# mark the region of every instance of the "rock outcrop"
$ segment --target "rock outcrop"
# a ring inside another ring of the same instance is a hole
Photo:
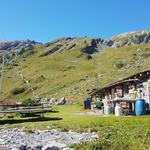
[[[22,41],[16,40],[18,41],[0,41],[0,51],[6,51],[4,50],[12,51],[10,50],[14,51],[13,50],[25,49],[25,50],[30,48],[35,45],[40,44],[40,43],[33,41],[28,40]]]
[[[95,38],[83,37],[85,38],[70,38],[72,37],[65,38],[61,38],[59,39],[45,44],[45,49],[41,54],[40,56],[46,56],[50,54],[53,54],[61,52],[65,50],[78,49],[80,49],[82,53],[92,54],[98,52],[99,52],[105,47],[110,48],[108,47],[113,47],[117,48],[125,46],[129,46],[137,44],[150,44],[150,31],[148,30],[145,31],[133,32],[124,33],[113,37],[109,39]]]
[[[125,33],[115,36],[110,39],[105,41],[106,46],[113,47],[120,47],[133,45],[138,44],[150,44],[150,30],[144,30],[146,31],[129,32]]]
[[[100,38],[90,38],[86,37],[82,38],[73,38],[67,37],[69,38],[61,38],[57,40],[44,44],[45,48],[45,49],[40,55],[40,57],[46,56],[50,54],[55,54],[66,50],[79,49],[81,50],[81,52],[89,54],[92,54],[99,51],[101,48],[99,47],[103,46],[103,44],[104,40]]]

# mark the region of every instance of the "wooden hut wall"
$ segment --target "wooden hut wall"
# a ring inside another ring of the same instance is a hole
[[[146,97],[145,96],[146,102],[148,102],[150,105],[150,70],[147,71],[141,72],[137,74],[124,79],[125,80],[121,80],[119,84],[119,82],[114,83],[114,84],[104,88],[105,89],[100,90],[95,93],[93,93],[93,95],[98,94],[99,96],[102,100],[107,98],[107,100],[114,100],[115,96],[116,98],[116,92],[118,96],[122,97],[128,95],[130,90],[133,86],[137,89],[138,89],[139,84],[143,84],[143,83],[146,85],[142,86],[147,90]],[[129,80],[127,83],[126,80]],[[138,79],[138,83],[137,81]],[[126,82],[123,82],[124,81]]]
[[[112,100],[115,99],[116,95],[116,93],[115,95],[116,91],[115,87],[112,87],[111,90],[111,98]]]

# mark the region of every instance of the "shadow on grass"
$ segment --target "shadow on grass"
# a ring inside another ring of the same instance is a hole
[[[48,112],[52,113],[59,113],[59,111],[53,110]]]
[[[39,122],[43,121],[41,122],[48,121],[56,121],[64,119],[62,118],[56,118],[52,117],[54,118],[50,117],[37,117],[39,118],[35,118],[21,119],[12,119],[4,120],[0,120],[0,125],[9,124],[16,124],[30,122],[34,123],[35,122]]]

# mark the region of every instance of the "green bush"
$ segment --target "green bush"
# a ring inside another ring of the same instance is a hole
[[[92,57],[89,53],[86,57],[87,61],[88,60],[92,59]]]
[[[22,104],[28,106],[34,105],[36,102],[34,99],[29,98],[24,100],[23,100]]]
[[[19,87],[21,88],[16,88],[11,91],[12,96],[13,95],[17,95],[22,93],[26,90],[25,89],[24,87]]]
[[[141,55],[143,58],[150,58],[150,52],[146,53],[145,53]]]
[[[117,69],[120,69],[126,66],[127,64],[123,62],[119,61],[121,62],[116,63],[115,65]]]

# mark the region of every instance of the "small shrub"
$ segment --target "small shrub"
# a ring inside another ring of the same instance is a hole
[[[10,114],[6,116],[8,117],[6,118],[14,118],[15,116],[11,114]]]
[[[46,78],[44,75],[41,75],[37,77],[35,81],[36,83],[44,81]]]
[[[117,69],[120,69],[126,66],[127,64],[123,62],[119,61],[121,62],[116,63],[115,65]]]
[[[16,67],[20,65],[17,63],[12,63],[12,66],[16,66]]]
[[[26,128],[22,131],[26,133],[26,134],[30,134],[35,133],[35,131],[31,129],[26,129]]]
[[[62,127],[61,130],[63,132],[68,132],[69,131],[68,128]]]
[[[96,52],[97,52],[97,51],[96,47],[92,46],[89,46],[81,48],[81,50],[80,51],[87,54],[92,54]]]
[[[149,53],[145,53],[141,55],[143,58],[150,58],[150,51]]]
[[[133,56],[133,60],[137,60],[138,59],[138,55],[135,53],[133,53],[132,56]]]
[[[25,89],[24,87],[19,87],[21,88],[16,88],[11,91],[12,96],[13,95],[17,95],[22,93],[26,90]]]
[[[66,67],[63,71],[67,71],[75,68],[75,66],[70,66]]]
[[[88,60],[92,59],[92,56],[88,54],[86,57],[87,61]]]
[[[30,106],[35,104],[36,102],[36,101],[30,98],[26,99],[22,102],[23,105]]]

